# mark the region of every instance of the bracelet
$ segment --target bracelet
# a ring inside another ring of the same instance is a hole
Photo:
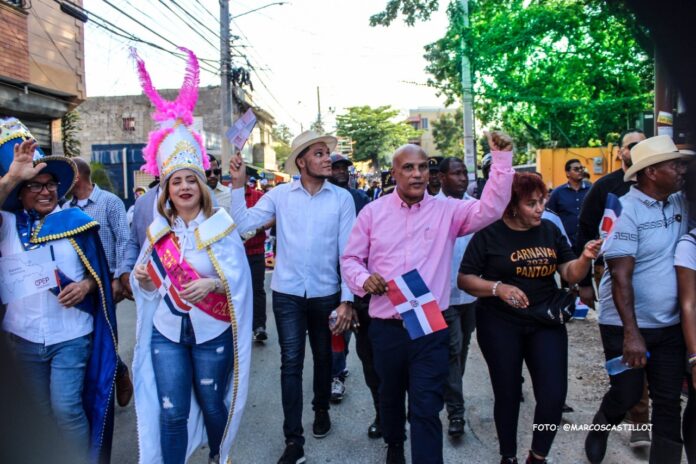
[[[497,295],[497,287],[503,282],[499,281],[497,281],[493,284],[492,291],[492,296],[496,297]]]
[[[693,353],[688,356],[688,363],[690,368],[693,368],[695,365],[696,367],[696,353]]]

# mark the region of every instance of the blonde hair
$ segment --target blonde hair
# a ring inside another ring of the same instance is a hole
[[[170,226],[172,226],[177,216],[176,208],[172,202],[169,202],[170,198],[169,191],[169,181],[171,178],[171,174],[165,183],[163,194],[160,195],[157,203],[157,210],[159,214],[166,218]],[[201,196],[199,205],[206,218],[212,217],[212,199],[211,194],[207,186],[199,176],[195,175],[196,182],[199,188],[200,196]]]

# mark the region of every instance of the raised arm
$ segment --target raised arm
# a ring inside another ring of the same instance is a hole
[[[47,165],[44,163],[40,163],[34,167],[33,158],[34,152],[38,147],[38,143],[33,140],[26,140],[14,146],[14,158],[5,176],[0,178],[0,205],[2,205],[13,190],[24,181],[31,179],[40,173],[40,171]]]
[[[244,188],[246,177],[246,167],[242,157],[238,154],[231,158],[230,163],[231,189],[231,200],[230,211],[233,219],[237,226],[237,231],[241,234],[260,228],[275,218],[275,199],[278,194],[277,189],[273,189],[261,197],[259,201],[251,208],[247,208],[244,193]]]
[[[510,137],[503,133],[495,131],[487,134],[493,162],[491,168],[489,179],[482,193],[480,200],[474,200],[457,203],[458,210],[455,216],[459,230],[458,235],[463,236],[477,231],[500,219],[511,198],[511,187],[514,175],[512,167],[512,141]]]

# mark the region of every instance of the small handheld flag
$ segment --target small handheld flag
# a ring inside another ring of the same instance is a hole
[[[608,193],[603,216],[601,222],[600,221],[599,234],[600,238],[604,240],[598,256],[602,256],[607,246],[611,241],[611,233],[615,226],[622,212],[622,205],[619,199],[619,197],[612,193]]]
[[[417,270],[414,269],[388,282],[388,289],[387,296],[403,320],[410,337],[413,340],[428,334],[447,328],[447,325],[442,315],[439,305]]]
[[[609,193],[607,197],[604,213],[600,225],[600,231],[599,229],[600,238],[605,239],[609,236],[617,220],[621,214],[622,208],[621,202],[615,194]]]

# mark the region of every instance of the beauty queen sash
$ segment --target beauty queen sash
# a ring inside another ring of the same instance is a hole
[[[181,312],[190,312],[191,306],[181,298],[179,294],[184,288],[184,284],[200,279],[199,275],[181,255],[181,251],[173,233],[169,232],[154,245],[152,256],[147,266],[148,274],[171,311],[179,316]],[[211,292],[195,306],[213,318],[226,322],[230,322],[230,314],[227,299],[225,295]]]

